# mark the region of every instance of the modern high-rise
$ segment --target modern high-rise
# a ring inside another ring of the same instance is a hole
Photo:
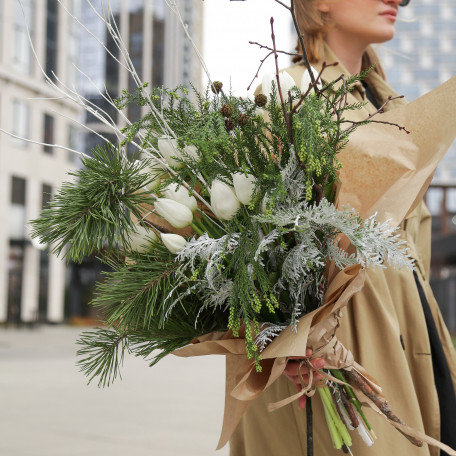
[[[199,88],[202,80],[201,67],[177,17],[166,5],[165,0],[111,0],[107,9],[107,1],[97,8],[98,14],[115,21],[139,78],[153,86],[165,86],[171,89],[181,84],[189,87],[191,82]],[[82,8],[81,20],[90,31],[91,35],[86,33],[81,36],[81,53],[80,68],[85,75],[80,78],[80,91],[92,102],[109,113],[119,125],[123,125],[123,120],[98,92],[106,90],[112,99],[118,97],[123,89],[134,91],[136,86],[127,69],[116,62],[114,58],[122,60],[112,38],[103,23],[91,8]],[[177,0],[176,4],[185,23],[197,47],[202,48],[202,35],[203,3],[199,0]],[[88,116],[86,120],[88,126],[97,132],[109,135],[110,131],[92,116]],[[86,137],[86,150],[103,141],[96,133],[88,133]],[[126,114],[132,122],[138,119],[140,112],[138,106],[130,105]],[[103,43],[105,50],[99,43]]]
[[[399,10],[399,19],[396,25],[396,36],[392,41],[382,45],[379,49],[383,66],[386,71],[389,82],[394,89],[411,101],[424,94],[456,75],[456,30],[455,26],[456,14],[456,2],[452,0],[411,0],[408,6]],[[437,170],[436,177],[437,181],[456,182],[456,146],[453,146]]]
[[[90,4],[84,0],[13,0],[0,2],[0,127],[20,138],[28,138],[39,143],[56,144],[87,152],[100,141],[100,135],[85,132],[78,122],[84,124],[101,135],[112,138],[112,131],[46,84],[43,72],[53,80],[56,74],[61,81],[116,117],[115,113],[105,104],[98,90],[106,90],[111,98],[119,96],[122,89],[133,89],[133,81],[126,71],[107,53],[119,57],[114,42],[97,14],[112,14],[135,67],[143,81],[169,87],[201,81],[200,66],[174,14],[167,8],[164,0],[91,0]],[[93,286],[93,261],[87,261],[81,266],[66,263],[40,249],[41,245],[31,241],[26,221],[37,217],[66,176],[67,170],[80,166],[74,155],[65,150],[25,141],[0,133],[0,322],[32,322],[37,321],[60,322],[80,311],[85,297],[84,283]],[[202,45],[202,0],[177,0],[181,13],[197,45]],[[132,106],[127,115],[134,120],[141,113]],[[29,42],[29,33],[36,52],[36,59]],[[98,38],[98,43],[85,28]],[[122,118],[115,118],[122,126]],[[102,11],[108,5],[111,10]]]

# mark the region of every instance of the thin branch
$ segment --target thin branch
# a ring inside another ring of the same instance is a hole
[[[84,157],[85,158],[91,158],[90,156],[82,152],[78,151],[75,150],[68,147],[56,144],[50,144],[25,138],[24,138],[6,130],[0,128],[0,132],[7,134],[9,136],[22,141],[34,144],[61,149],[69,151],[76,154]]]
[[[281,103],[284,119],[290,139],[291,144],[293,144],[293,137],[291,127],[288,120],[287,115],[285,103],[284,101],[280,83],[280,75],[278,63],[278,54],[277,54],[275,37],[274,28],[274,19],[272,16],[270,20],[271,28],[271,37],[273,45],[273,50],[275,62],[276,69],[276,73],[277,89],[280,97]]]
[[[344,130],[343,133],[349,132],[361,124],[366,122],[383,124],[397,127],[401,131],[405,131],[408,135],[410,132],[406,128],[396,123],[387,121],[375,120],[377,119],[371,120],[375,116],[384,113],[384,109],[391,101],[404,98],[402,94],[393,98],[390,94],[386,100],[375,112],[368,115],[368,117],[361,121],[355,122],[347,120],[341,120],[341,123],[350,123],[351,126]]]

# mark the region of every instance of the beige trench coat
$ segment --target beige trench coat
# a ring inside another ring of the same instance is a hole
[[[440,437],[440,418],[438,398],[434,383],[430,344],[421,303],[412,270],[396,270],[390,269],[367,270],[366,281],[363,290],[354,297],[345,312],[337,336],[353,353],[356,360],[380,382],[392,408],[408,425],[437,439]],[[306,454],[306,426],[305,411],[300,410],[295,403],[268,414],[267,405],[280,400],[295,393],[294,385],[283,376],[251,404],[230,441],[231,456],[302,456]],[[401,224],[402,234],[406,239],[416,261],[417,271],[434,317],[456,388],[456,354],[429,284],[431,219],[427,209],[422,202]],[[352,450],[354,455],[385,456],[437,456],[440,451],[434,448],[418,448],[409,443],[398,431],[371,410],[367,410],[366,414],[378,438],[372,448],[367,448],[356,432],[352,433],[353,443]],[[315,456],[341,455],[333,447],[326,425],[319,396],[313,399]],[[383,100],[395,93],[380,76],[373,72],[368,77],[369,86],[378,100]],[[340,65],[326,69],[323,78],[327,81],[335,80],[341,73],[350,74]],[[349,97],[349,102],[366,101],[364,89],[360,83]],[[352,112],[353,120],[361,120],[376,109],[369,103],[365,108]],[[301,64],[287,69],[299,85],[305,67]],[[322,60],[330,63],[338,60],[328,47]],[[399,100],[389,103],[385,110],[392,109],[404,101]],[[319,70],[321,65],[313,65]]]

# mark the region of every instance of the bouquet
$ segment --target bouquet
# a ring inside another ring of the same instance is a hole
[[[148,109],[139,121],[127,124],[118,145],[95,149],[90,157],[83,158],[83,168],[73,173],[74,181],[64,184],[38,219],[33,222],[34,236],[51,246],[51,251],[77,261],[95,252],[110,268],[92,305],[101,309],[106,326],[80,335],[81,371],[105,387],[117,377],[125,352],[149,359],[151,366],[170,353],[187,356],[215,353],[227,355],[227,404],[220,446],[226,442],[249,402],[281,375],[289,357],[301,357],[312,378],[313,372],[305,347],[326,360],[321,384],[302,385],[302,391],[278,404],[272,405],[272,409],[317,391],[323,403],[329,431],[335,447],[347,451],[351,444],[350,430],[356,428],[369,446],[376,437],[360,406],[365,402],[387,418],[417,446],[423,444],[390,409],[375,380],[367,374],[335,336],[342,310],[351,296],[362,288],[364,267],[414,267],[403,241],[387,221],[377,221],[374,214],[363,219],[353,208],[341,205],[341,163],[338,157],[355,131],[371,121],[346,123],[345,113],[362,105],[346,104],[346,95],[365,74],[323,84],[322,75],[309,66],[299,85],[285,72],[276,72],[263,78],[262,91],[250,100],[226,91],[221,81],[211,82],[204,93],[178,86],[174,91],[141,83],[134,93],[125,92],[114,104],[121,111],[132,103]],[[141,153],[131,159],[125,151],[133,143]],[[275,40],[270,53],[277,59]],[[403,135],[405,129],[393,121]]]

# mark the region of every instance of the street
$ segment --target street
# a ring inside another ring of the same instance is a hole
[[[219,452],[215,451],[222,423],[224,400],[224,358],[215,356],[184,359],[169,356],[150,369],[145,361],[127,356],[119,379],[109,388],[101,389],[94,383],[87,387],[87,380],[76,367],[76,339],[83,328],[60,326],[42,326],[33,329],[0,328],[0,455],[5,456],[198,456],[226,456],[229,452],[227,446]]]

